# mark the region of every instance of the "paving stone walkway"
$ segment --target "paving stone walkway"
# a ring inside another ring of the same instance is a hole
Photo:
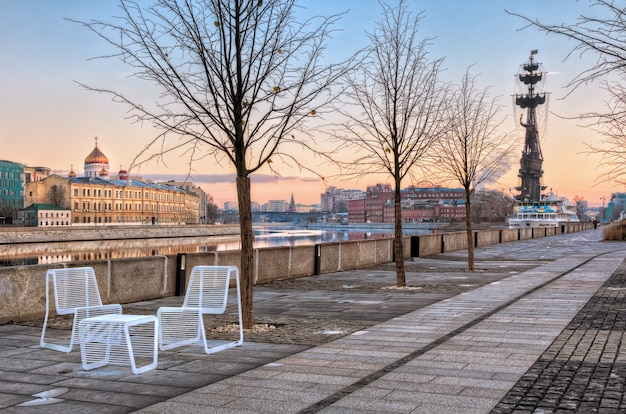
[[[626,401],[624,397],[626,386],[626,346],[623,342],[626,325],[626,264],[622,264],[589,301],[539,359],[501,401],[492,412],[499,414],[546,413],[626,413]]]
[[[134,376],[125,367],[107,367],[84,372],[78,351],[66,354],[39,348],[40,326],[0,325],[0,412],[23,414],[38,413],[206,413],[233,414],[256,413],[424,414],[433,413],[626,413],[623,395],[626,375],[626,346],[622,347],[626,318],[626,243],[601,241],[601,229],[476,249],[478,271],[470,272],[459,270],[465,252],[454,252],[410,264],[409,281],[422,286],[458,286],[462,293],[437,290],[397,292],[364,286],[386,284],[395,277],[392,269],[380,268],[334,273],[301,281],[309,286],[261,286],[255,294],[255,311],[272,321],[299,319],[316,322],[315,329],[334,327],[323,321],[354,321],[348,332],[314,346],[295,336],[286,343],[253,342],[208,356],[195,346],[159,353],[158,369]],[[166,299],[124,305],[125,311],[144,313],[172,304],[181,298]],[[50,392],[59,401],[41,401],[43,406],[24,406]],[[68,334],[57,328],[58,336]]]

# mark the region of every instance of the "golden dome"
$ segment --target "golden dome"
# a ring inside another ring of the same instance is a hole
[[[96,145],[93,151],[89,154],[85,160],[85,165],[92,164],[109,164],[108,159],[100,150],[96,143]]]
[[[68,177],[70,178],[74,178],[76,177],[76,173],[73,170],[73,166],[72,164],[69,174],[68,172]]]

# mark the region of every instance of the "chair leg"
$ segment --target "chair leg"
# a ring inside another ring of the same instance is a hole
[[[72,331],[70,335],[69,345],[62,345],[62,344],[46,342],[45,336],[48,324],[49,318],[49,311],[46,311],[42,332],[40,340],[40,347],[62,352],[67,353],[71,352],[75,341],[76,323],[76,317],[74,314],[74,319],[72,325]]]

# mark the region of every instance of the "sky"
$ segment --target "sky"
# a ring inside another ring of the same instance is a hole
[[[30,166],[44,166],[64,175],[72,167],[80,176],[85,158],[92,150],[97,135],[99,148],[108,157],[112,173],[129,167],[134,157],[160,132],[149,125],[132,123],[128,118],[127,107],[111,101],[111,97],[82,89],[76,82],[115,89],[127,79],[131,69],[114,60],[93,59],[111,52],[103,41],[73,20],[109,20],[119,14],[116,0],[0,0],[0,158]],[[525,25],[520,18],[507,14],[505,9],[550,23],[571,23],[582,13],[593,14],[588,1],[502,0],[414,0],[409,2],[414,13],[423,12],[419,36],[433,38],[429,51],[433,58],[445,57],[443,79],[458,83],[467,68],[478,75],[482,87],[490,87],[491,94],[499,98],[511,130],[515,126],[512,96],[515,92],[515,75],[534,49],[540,51],[536,57],[548,73],[547,88],[550,92],[548,124],[541,144],[544,160],[544,183],[558,195],[567,198],[583,197],[592,206],[600,206],[609,201],[610,193],[626,189],[596,182],[601,172],[599,156],[585,153],[586,144],[599,142],[601,136],[573,120],[562,119],[602,108],[604,97],[598,85],[592,84],[567,95],[566,84],[580,72],[594,64],[595,56],[566,56],[575,44],[564,38],[547,35]],[[283,165],[274,165],[280,176],[265,171],[252,175],[252,200],[261,203],[271,200],[290,200],[292,193],[297,204],[319,203],[321,195],[329,185],[347,189],[363,189],[377,183],[391,183],[390,176],[364,177],[356,181],[329,178],[323,182],[313,174]],[[348,11],[335,27],[338,31],[329,42],[329,57],[340,59],[367,45],[366,32],[371,32],[381,17],[379,2],[372,0],[317,0],[300,2],[313,12],[325,15]],[[219,208],[226,202],[237,202],[234,170],[207,157],[193,166],[191,180],[212,195]],[[154,179],[184,180],[189,173],[188,158],[182,152],[142,167],[130,173]],[[493,187],[507,192],[518,184],[519,159],[517,155],[510,170]],[[133,93],[150,97],[150,85],[137,85]],[[519,152],[524,147],[520,135]],[[404,187],[417,183],[403,182]]]

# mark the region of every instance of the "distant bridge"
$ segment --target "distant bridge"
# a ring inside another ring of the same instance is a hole
[[[299,213],[281,212],[252,212],[252,217],[253,223],[270,223],[303,224],[310,222],[317,222],[318,218],[322,217],[324,214],[320,212]],[[224,224],[238,223],[239,219],[238,212],[232,211],[227,212],[222,212],[220,215],[220,221]]]
[[[302,224],[308,222],[316,222],[318,218],[324,215],[320,212],[299,213],[281,212],[252,212],[252,218],[254,223],[271,222]]]

